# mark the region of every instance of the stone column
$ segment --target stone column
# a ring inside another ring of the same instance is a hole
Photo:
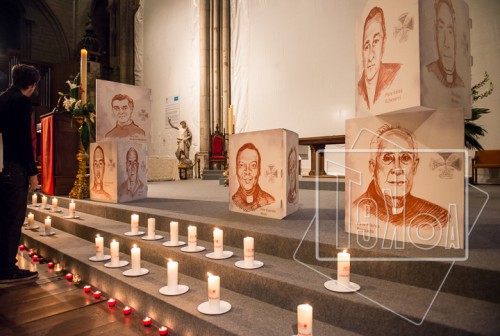
[[[210,128],[210,0],[199,0],[200,34],[200,151],[197,156],[200,160],[201,170],[209,168],[208,156],[209,150]]]

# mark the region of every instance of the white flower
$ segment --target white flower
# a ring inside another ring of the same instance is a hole
[[[74,106],[74,109],[79,109],[81,106],[81,100],[79,100],[77,101],[76,102]]]
[[[75,98],[69,98],[65,97],[63,102],[63,106],[67,111],[71,111],[74,103],[76,102]]]
[[[90,119],[94,124],[95,120],[95,113],[90,112],[89,115]]]
[[[70,90],[72,90],[78,87],[77,85],[73,83],[68,80],[66,82],[69,86]]]

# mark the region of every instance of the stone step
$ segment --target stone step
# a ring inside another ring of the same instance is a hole
[[[205,180],[218,180],[222,177],[223,177],[224,170],[204,170],[202,175],[202,179]]]
[[[80,273],[84,283],[89,283],[109,297],[113,297],[170,328],[168,335],[290,335],[297,332],[297,318],[295,312],[280,308],[230,290],[223,286],[232,280],[221,275],[221,300],[231,303],[232,307],[229,312],[216,316],[205,315],[197,311],[198,305],[206,301],[207,293],[207,281],[180,274],[179,283],[189,286],[189,292],[178,296],[165,296],[159,293],[159,289],[167,284],[166,268],[142,259],[141,266],[151,271],[146,275],[139,277],[126,277],[122,273],[127,267],[116,269],[105,268],[102,262],[89,262],[90,251],[94,251],[94,244],[86,240],[56,229],[58,234],[48,237],[41,237],[38,232],[28,230],[24,231],[22,241],[27,246],[36,248],[38,253],[62,265],[67,272]],[[330,324],[314,320],[314,332],[319,335],[356,335],[356,333],[336,327]],[[180,263],[180,271],[190,266]],[[131,259],[122,253],[120,259]],[[303,303],[294,298],[297,304]],[[110,251],[105,249],[106,254]]]
[[[168,232],[170,220],[177,220],[180,224],[180,233],[187,233],[187,225],[194,225],[198,226],[198,236],[200,240],[211,241],[213,227],[221,227],[224,231],[224,245],[242,249],[243,237],[250,236],[255,238],[257,250],[269,255],[291,260],[295,257],[314,267],[336,268],[336,261],[327,262],[316,260],[315,230],[311,220],[304,216],[283,221],[231,213],[224,209],[211,204],[211,208],[205,210],[217,218],[202,217],[200,213],[196,213],[199,209],[194,201],[191,210],[194,214],[187,214],[183,212],[159,210],[166,205],[172,209],[180,209],[185,206],[186,201],[168,200],[147,200],[124,204],[109,205],[90,201],[77,201],[77,211],[95,217],[96,223],[100,222],[100,216],[112,221],[118,221],[113,225],[129,227],[131,213],[138,213],[140,217],[140,225],[145,228],[148,215],[156,218],[156,226],[158,230]],[[377,247],[372,249],[350,248],[351,255],[374,259],[374,261],[352,261],[351,268],[354,273],[366,276],[433,290],[441,286],[441,291],[496,303],[500,303],[500,287],[496,285],[500,282],[500,272],[497,266],[493,268],[474,256],[474,262],[467,261],[454,263],[433,261],[405,261],[389,262],[376,260],[385,257],[402,257],[411,252],[411,248],[404,251],[386,251]],[[319,256],[331,256],[336,251],[335,238],[327,232],[320,235],[321,242],[318,246]],[[86,234],[86,239],[93,240],[95,231],[91,235],[84,233],[85,229],[75,225],[71,233],[82,237]],[[46,211],[37,211],[36,218],[41,221],[47,213]],[[343,232],[339,232],[340,241],[345,241],[349,236]],[[69,200],[60,197],[60,205],[67,206]],[[478,288],[488,288],[488,291],[477,291]],[[72,225],[87,223],[76,221]],[[109,225],[102,223],[101,228]]]
[[[330,278],[336,278],[334,268],[319,267],[305,263],[298,257],[297,261],[260,253],[260,245],[256,239],[256,259],[266,263],[262,269],[251,271],[242,270],[234,266],[234,261],[242,259],[242,249],[225,244],[225,249],[235,252],[235,257],[225,260],[215,261],[205,257],[205,253],[211,252],[212,242],[200,240],[198,245],[208,247],[206,252],[192,254],[182,252],[177,248],[168,248],[161,245],[161,241],[145,241],[137,237],[124,236],[123,233],[130,230],[128,223],[119,222],[82,213],[82,220],[68,220],[59,215],[53,216],[53,226],[80,237],[88,241],[85,260],[94,254],[93,240],[96,234],[103,236],[108,247],[111,239],[118,239],[122,252],[128,252],[134,243],[140,245],[142,258],[165,269],[165,259],[171,258],[179,262],[180,272],[199,281],[205,280],[207,271],[220,275],[224,282],[223,287],[256,300],[292,311],[296,308],[296,300],[312,303],[315,308],[315,318],[361,334],[383,334],[385,329],[396,328],[407,334],[418,334],[425,330],[429,332],[452,333],[471,332],[485,334],[491,334],[486,327],[499,330],[500,315],[490,313],[500,311],[499,305],[443,293],[439,293],[439,299],[434,301],[439,282],[433,290],[415,287],[356,274],[356,265],[351,265],[352,281],[361,285],[362,289],[357,295],[349,294],[336,294],[325,289],[322,284]],[[352,325],[352,321],[343,317],[356,315],[363,316],[363,323]],[[454,304],[453,314],[441,314]],[[419,328],[414,325],[425,317],[425,321]],[[489,318],[488,323],[477,323],[478,319],[484,322],[485,316]],[[158,231],[158,234],[168,236],[167,232]],[[33,236],[37,234],[30,231],[24,231]],[[330,307],[341,307],[341,312]],[[474,306],[473,313],[468,309]],[[40,237],[42,241],[50,238]],[[373,331],[376,324],[377,332]]]

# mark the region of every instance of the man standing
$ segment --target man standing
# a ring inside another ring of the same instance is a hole
[[[455,20],[455,13],[452,5],[451,0],[438,0],[435,5],[435,13],[436,17],[435,22],[435,37],[439,58],[435,61],[427,65],[428,71],[434,73],[436,77],[444,86],[449,88],[460,87],[464,87],[464,83],[462,79],[456,71],[456,43]]]
[[[13,85],[0,94],[0,129],[3,139],[3,154],[4,166],[0,176],[0,284],[14,284],[33,280],[38,277],[38,273],[19,269],[16,265],[16,257],[26,210],[28,189],[33,192],[38,186],[37,176],[38,172],[33,153],[31,131],[31,120],[32,106],[29,98],[33,93],[40,78],[38,71],[32,66],[22,64],[12,67],[12,73]]]
[[[363,31],[362,46],[363,73],[358,83],[358,93],[364,100],[368,109],[371,109],[380,97],[382,92],[392,84],[401,66],[399,63],[382,63],[382,60],[385,48],[386,36],[386,30],[384,14],[382,9],[374,6],[371,10],[365,20]]]
[[[135,124],[131,117],[133,113],[134,109],[134,102],[132,98],[127,95],[123,94],[118,94],[113,97],[111,102],[113,114],[117,121],[115,127],[108,132],[105,136],[107,138],[126,138],[130,137],[134,138],[139,137],[145,137],[145,132],[142,128]]]

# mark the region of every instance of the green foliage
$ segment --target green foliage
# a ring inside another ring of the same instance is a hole
[[[485,114],[492,112],[487,108],[482,108],[472,107],[472,115],[470,119],[465,119],[465,139],[465,147],[470,150],[485,150],[479,142],[479,138],[485,135],[487,132],[482,126],[474,123],[479,119]],[[471,88],[472,98],[474,103],[479,100],[488,97],[492,93],[494,88],[493,84],[490,80],[489,74],[486,71],[484,77],[485,78]],[[483,87],[487,84],[487,88]]]

